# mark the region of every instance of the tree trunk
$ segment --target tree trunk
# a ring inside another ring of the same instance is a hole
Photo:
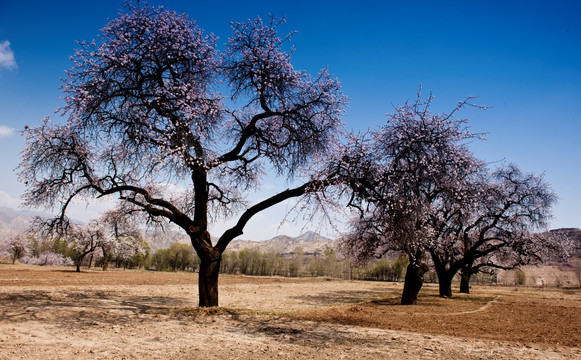
[[[417,298],[423,284],[424,280],[423,276],[427,269],[427,265],[423,264],[419,265],[415,263],[410,262],[407,268],[402,296],[401,305],[413,305],[417,304]]]
[[[462,271],[461,273],[460,292],[461,293],[469,294],[469,286],[471,274],[468,272]]]
[[[80,268],[83,261],[86,255],[80,255],[79,258],[76,263],[76,272],[81,272]]]
[[[106,271],[108,269],[109,263],[109,257],[110,255],[108,250],[105,250],[105,248],[102,249],[103,255],[103,262],[102,267],[103,271]]]
[[[218,257],[218,260],[212,261],[201,259],[199,275],[199,307],[211,307],[218,306],[218,278],[220,266],[220,261],[221,257]]]
[[[446,272],[442,271],[444,272],[442,272],[438,274],[439,289],[439,295],[442,297],[452,297],[452,293],[451,286],[453,275],[451,276]]]

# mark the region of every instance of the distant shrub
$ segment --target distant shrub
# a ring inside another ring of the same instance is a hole
[[[517,270],[515,273],[515,281],[516,285],[525,285],[526,281],[526,276],[525,272],[521,270]]]
[[[194,271],[198,266],[200,261],[192,246],[188,244],[180,243],[176,242],[171,245],[170,248],[157,250],[153,255],[149,264],[149,268],[159,271],[165,271],[169,270],[178,271],[184,271],[189,270]]]
[[[575,260],[575,274],[577,277],[577,286],[578,284],[580,289],[581,287],[581,258],[579,258]]]
[[[24,262],[32,265],[49,266],[69,266],[74,264],[71,259],[60,254],[48,251],[41,254],[40,253],[37,257],[23,258]]]

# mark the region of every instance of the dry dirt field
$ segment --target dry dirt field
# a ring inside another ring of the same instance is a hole
[[[581,359],[581,291],[576,289],[547,289],[504,287],[474,287],[470,295],[457,295],[451,299],[439,299],[436,286],[428,285],[423,288],[417,306],[397,306],[402,287],[399,283],[227,276],[220,277],[220,309],[197,309],[197,273],[159,273],[140,271],[85,271],[77,274],[69,268],[51,268],[20,265],[0,265],[0,359],[319,359]]]

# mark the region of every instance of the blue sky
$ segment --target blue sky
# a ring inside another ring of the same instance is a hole
[[[581,23],[581,1],[464,1],[460,2],[348,1],[189,1],[150,1],[151,6],[162,4],[167,8],[185,12],[207,31],[217,35],[223,44],[230,34],[229,22],[273,14],[278,17],[287,16],[283,31],[298,30],[291,43],[297,48],[293,56],[295,67],[313,73],[326,66],[339,78],[351,103],[344,121],[348,129],[362,130],[382,123],[394,106],[414,97],[421,83],[425,96],[431,91],[435,97],[434,111],[446,111],[469,95],[479,96],[477,102],[491,107],[488,111],[467,110],[460,114],[468,118],[474,131],[487,132],[487,141],[473,145],[473,150],[478,156],[490,162],[501,161],[514,162],[526,171],[544,174],[559,197],[551,227],[581,227]],[[24,188],[17,180],[13,170],[18,164],[22,140],[19,132],[25,125],[34,126],[60,106],[60,79],[71,65],[69,58],[76,46],[75,40],[91,40],[97,37],[100,29],[123,8],[123,1],[0,1],[0,206],[16,207]],[[250,223],[244,237],[259,239],[282,233],[297,234],[296,225],[278,228],[278,220],[285,207],[281,207]],[[72,215],[84,219],[93,215],[99,206],[84,214],[80,205]]]

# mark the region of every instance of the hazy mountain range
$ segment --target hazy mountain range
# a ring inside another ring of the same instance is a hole
[[[0,207],[0,233],[11,232],[21,232],[27,230],[30,225],[33,218],[37,216],[44,217],[48,217],[49,215],[44,213],[38,212],[19,210],[15,210],[10,208],[4,207]]]
[[[334,248],[335,241],[322,236],[314,232],[307,232],[297,237],[292,237],[284,235],[280,235],[268,240],[255,241],[253,240],[234,240],[227,246],[227,251],[240,251],[246,249],[256,249],[265,252],[273,252],[283,254],[288,254],[293,253],[299,246],[305,254],[320,254],[328,247]],[[173,242],[190,243],[190,240],[188,236],[178,231],[166,231],[164,232],[150,232],[145,234],[145,239],[149,244],[153,253],[159,249],[168,248]],[[217,238],[213,238],[213,243],[217,242]]]
[[[291,237],[284,235],[277,236],[269,240],[260,241],[240,240],[233,240],[228,246],[227,250],[234,251],[239,251],[245,249],[258,249],[265,252],[273,252],[283,254],[288,254],[293,252],[298,246],[307,254],[320,254],[328,247],[334,248],[335,242],[331,239],[322,236],[314,232],[307,232],[297,237]]]

